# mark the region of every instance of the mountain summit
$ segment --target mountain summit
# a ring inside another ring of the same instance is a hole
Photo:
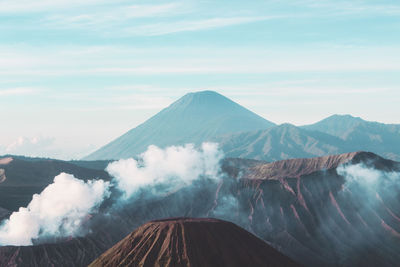
[[[101,148],[85,158],[88,160],[111,159],[117,159],[131,157],[141,153],[145,151],[149,145],[156,145],[160,147],[190,143],[198,144],[224,134],[267,129],[275,125],[247,109],[225,97],[213,91],[202,91],[187,94],[142,124]]]

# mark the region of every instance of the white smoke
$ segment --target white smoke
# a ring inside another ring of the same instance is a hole
[[[62,173],[54,178],[54,182],[46,187],[40,194],[35,194],[27,207],[21,207],[18,212],[13,212],[9,219],[0,226],[0,245],[30,245],[35,241],[47,240],[45,238],[77,236],[87,234],[84,224],[90,214],[96,213],[98,208],[106,198],[110,197],[110,183],[102,180],[93,180],[86,182],[80,180],[69,174]],[[220,161],[223,157],[222,152],[218,149],[218,145],[214,143],[203,143],[199,150],[195,149],[194,145],[190,144],[183,146],[172,146],[165,149],[161,149],[155,146],[150,146],[147,151],[140,155],[138,160],[132,159],[120,160],[109,164],[106,170],[113,178],[112,183],[124,194],[120,200],[124,204],[126,200],[142,189],[146,189],[149,197],[159,194],[167,193],[185,186],[189,186],[197,179],[204,177],[215,180],[219,179],[220,171]]]
[[[392,171],[390,172],[376,169],[365,166],[362,162],[358,164],[350,165],[342,165],[337,168],[337,173],[342,176],[346,178],[346,186],[351,186],[356,184],[365,188],[369,190],[384,189],[393,185],[394,185],[400,181],[400,173]]]
[[[223,194],[217,201],[215,209],[211,212],[212,217],[224,219],[228,220],[235,216],[239,211],[239,201],[237,197],[231,194]]]
[[[62,173],[54,178],[54,182],[46,187],[40,194],[33,195],[33,199],[26,208],[22,207],[17,212],[13,212],[9,219],[4,222],[0,227],[0,244],[5,245],[31,245],[33,240],[49,237],[64,237],[81,235],[82,225],[87,217],[91,212],[95,212],[104,199],[109,196],[109,183],[102,180],[92,180],[87,182],[77,179],[71,174]]]
[[[139,160],[131,159],[119,160],[108,165],[106,169],[109,174],[116,180],[117,188],[121,190],[124,194],[124,199],[128,199],[142,189],[151,189],[153,194],[158,194],[165,193],[183,186],[187,186],[200,177],[207,177],[213,179],[218,179],[220,170],[220,161],[223,157],[222,153],[218,148],[218,144],[212,143],[203,143],[200,150],[196,150],[193,144],[189,144],[182,146],[172,146],[165,149],[161,149],[155,146],[149,146],[148,150],[139,156]]]

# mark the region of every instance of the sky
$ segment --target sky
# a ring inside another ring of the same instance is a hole
[[[2,119],[0,135],[0,154],[20,154],[70,159],[79,159],[141,123],[188,92],[207,90],[217,91],[269,120],[279,124],[286,122],[300,125],[313,123],[333,114],[351,114],[368,120],[400,124],[400,1],[374,0],[263,0],[242,1],[230,0],[209,1],[203,0],[168,1],[108,0],[0,0],[0,112]]]

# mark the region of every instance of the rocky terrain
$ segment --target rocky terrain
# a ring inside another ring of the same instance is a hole
[[[22,262],[28,262],[33,266],[86,266],[98,256],[142,224],[150,220],[173,217],[211,217],[230,221],[254,234],[288,257],[306,266],[396,266],[400,259],[400,224],[399,185],[398,180],[399,163],[384,159],[372,153],[362,152],[344,154],[308,159],[294,159],[269,163],[238,159],[226,159],[223,163],[224,177],[218,184],[204,180],[166,195],[151,199],[137,200],[112,212],[112,216],[96,215],[90,220],[93,232],[86,237],[69,240],[61,240],[56,244],[22,247],[0,247],[0,266],[15,266]],[[358,182],[349,178],[343,171],[348,166],[361,169],[366,180],[368,171],[376,176],[374,180]],[[35,253],[43,253],[47,258],[40,257]]]

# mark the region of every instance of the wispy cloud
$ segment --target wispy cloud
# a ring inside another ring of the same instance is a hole
[[[37,136],[29,137],[21,136],[11,142],[6,144],[0,144],[0,155],[10,154],[13,155],[22,155],[34,157],[50,157],[60,159],[77,159],[91,152],[95,149],[95,146],[87,143],[87,144],[78,146],[74,144],[70,144],[66,145],[62,141],[58,140],[58,143],[55,137]]]
[[[125,88],[132,88],[130,89],[119,90],[119,92],[114,91],[111,95],[105,94],[101,96],[95,96],[92,94],[75,93],[57,94],[52,97],[55,98],[69,99],[75,101],[80,100],[80,101],[84,100],[91,101],[97,105],[93,106],[89,106],[78,108],[73,107],[74,110],[84,111],[95,111],[135,110],[139,111],[148,110],[160,110],[166,107],[173,102],[174,98],[165,96],[163,94],[167,88],[154,87],[147,85],[137,86],[134,85],[130,86],[125,86]],[[160,97],[153,93],[145,92],[135,88],[145,88],[151,91],[156,91],[160,93]],[[115,90],[114,88],[109,90]]]
[[[88,31],[104,37],[155,36],[184,32],[197,31],[231,26],[268,20],[299,16],[296,14],[270,14],[270,12],[249,12],[245,10],[241,12],[229,12],[229,8],[221,9],[221,5],[216,5],[214,10],[205,9],[207,3],[202,2],[177,0],[143,4],[134,4],[130,1],[122,0],[112,3],[99,0],[72,1],[58,0],[40,0],[36,1],[18,0],[0,2],[0,13],[20,15],[31,12],[43,12],[42,17],[29,16],[30,27],[38,27],[51,30],[58,29],[64,30],[68,29]],[[12,23],[7,25],[14,28],[19,26]],[[91,6],[86,8],[79,8],[82,6]]]
[[[19,13],[23,12],[26,13],[41,12],[55,10],[70,8],[74,8],[82,6],[95,5],[100,5],[105,4],[110,1],[102,0],[38,0],[34,1],[26,0],[2,0],[0,3],[0,13]],[[112,3],[126,2],[127,1],[116,0]]]
[[[232,47],[228,48],[214,47],[209,48],[205,47],[176,48],[170,47],[140,48],[119,46],[101,47],[85,47],[60,47],[43,51],[22,47],[18,48],[11,53],[19,60],[14,64],[4,64],[0,60],[0,74],[10,77],[18,77],[22,80],[34,77],[73,76],[119,76],[142,75],[158,75],[171,74],[178,75],[201,74],[250,74],[292,72],[308,72],[312,71],[325,72],[350,71],[400,71],[400,51],[398,47],[369,47],[365,48],[353,47],[345,48],[325,47],[298,51],[283,47],[272,50],[255,47]],[[5,88],[3,94],[27,93],[32,91],[18,88],[12,92]],[[23,64],[24,57],[28,63]]]
[[[153,19],[165,17],[170,17],[184,14],[191,11],[189,4],[185,4],[181,2],[168,2],[170,3],[156,4],[139,4],[133,5],[129,4],[112,6],[106,9],[101,8],[97,10],[86,10],[83,12],[68,14],[63,13],[48,16],[42,19],[42,23],[49,27],[56,28],[84,28],[96,31],[112,28],[114,32],[119,31],[134,21],[138,23],[137,19],[151,18]]]
[[[293,3],[300,5],[306,6],[310,8],[324,10],[328,11],[332,15],[338,16],[339,15],[396,15],[400,14],[400,6],[397,4],[389,3],[384,3],[381,1],[373,3],[375,1],[364,1],[360,0],[350,1],[344,1],[322,0],[300,0]]]
[[[148,36],[152,36],[163,35],[181,32],[196,31],[230,26],[268,20],[282,18],[278,16],[271,16],[269,17],[232,17],[226,18],[222,17],[216,18],[210,18],[198,20],[184,20],[180,21],[163,23],[147,24],[137,26],[124,29],[123,32],[127,34]]]
[[[16,87],[18,88],[14,88],[0,89],[0,96],[4,96],[23,95],[29,95],[37,93],[42,90],[38,88],[20,87]]]

